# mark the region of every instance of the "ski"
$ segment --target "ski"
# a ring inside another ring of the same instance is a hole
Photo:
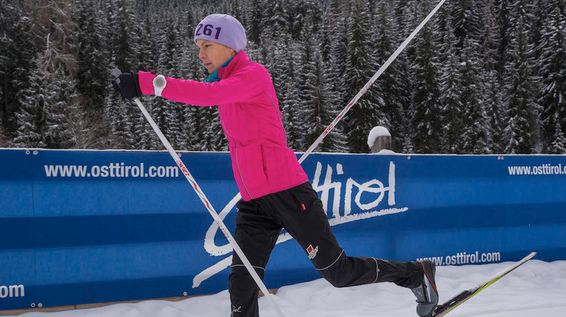
[[[461,292],[450,299],[439,305],[435,309],[431,316],[432,317],[439,317],[444,316],[454,309],[497,281],[508,274],[516,269],[531,259],[536,255],[536,252],[532,252],[517,263],[510,267],[497,274],[487,281],[475,287]]]

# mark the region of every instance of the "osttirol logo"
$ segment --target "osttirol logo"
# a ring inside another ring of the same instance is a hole
[[[25,290],[24,285],[11,285],[7,286],[3,285],[0,285],[0,299],[11,298],[20,297],[24,297],[25,295]]]

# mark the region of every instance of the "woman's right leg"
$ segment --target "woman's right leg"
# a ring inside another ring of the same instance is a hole
[[[261,210],[257,202],[240,200],[237,204],[238,212],[236,219],[236,227],[234,237],[237,243],[244,253],[254,268],[261,279],[263,280],[266,265],[277,240],[281,227],[273,218]],[[229,282],[229,288],[231,303],[231,317],[259,317],[258,300],[258,295],[259,289],[255,282],[243,264],[239,256],[234,251]]]

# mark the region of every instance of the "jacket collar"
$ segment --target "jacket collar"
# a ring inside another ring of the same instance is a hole
[[[220,67],[217,71],[218,71],[218,75],[219,79],[220,80],[229,76],[236,70],[242,67],[246,64],[249,63],[249,59],[245,51],[241,51],[235,55],[231,60],[227,66]]]
[[[235,56],[234,56],[221,65],[221,67],[216,70],[205,80],[206,83],[210,83],[220,81],[221,77],[219,75],[219,70],[228,66]]]

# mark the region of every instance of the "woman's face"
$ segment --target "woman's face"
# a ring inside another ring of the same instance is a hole
[[[226,46],[212,41],[201,39],[197,39],[196,43],[200,50],[199,54],[199,58],[203,61],[204,65],[207,69],[209,74],[213,73],[222,65],[236,54],[234,50]]]

